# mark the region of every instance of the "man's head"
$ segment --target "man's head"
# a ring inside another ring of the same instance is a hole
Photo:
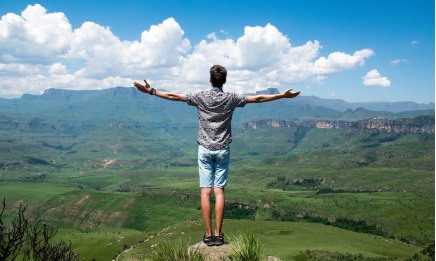
[[[217,87],[222,88],[223,84],[226,82],[227,70],[223,67],[219,65],[214,65],[210,70],[210,79],[213,87]]]

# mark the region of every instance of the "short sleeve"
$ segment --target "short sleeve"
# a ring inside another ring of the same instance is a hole
[[[235,107],[244,107],[246,104],[248,100],[248,97],[244,95],[236,94],[235,92],[234,97],[234,103]]]
[[[193,92],[195,93],[190,93],[186,94],[186,100],[187,104],[191,106],[195,106],[197,107],[199,103],[199,98],[198,93],[197,93]]]

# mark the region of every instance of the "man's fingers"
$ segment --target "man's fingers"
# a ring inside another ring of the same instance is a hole
[[[147,81],[146,81],[144,78],[145,86],[148,86],[149,85]]]

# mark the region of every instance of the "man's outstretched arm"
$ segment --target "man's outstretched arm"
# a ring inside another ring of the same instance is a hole
[[[176,101],[181,101],[186,102],[186,96],[183,94],[179,94],[171,92],[167,92],[156,90],[155,91],[155,95],[158,97],[169,100]],[[135,81],[133,84],[139,91],[149,94],[152,90],[151,86],[150,86],[146,80],[144,80],[145,84],[145,85],[139,83]]]
[[[283,92],[283,93],[271,95],[262,95],[252,96],[248,96],[248,100],[247,103],[259,103],[272,101],[284,98],[293,98],[297,97],[300,93],[300,91],[295,92],[291,92],[292,88]]]

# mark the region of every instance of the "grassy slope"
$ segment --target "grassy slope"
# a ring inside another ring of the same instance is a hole
[[[74,233],[78,241],[75,246],[90,258],[107,249],[107,257],[112,258],[126,243],[130,244],[145,235],[128,228],[150,233],[199,215],[197,198],[181,199],[174,194],[188,194],[195,197],[199,193],[196,160],[195,130],[182,129],[163,127],[157,133],[142,129],[138,130],[117,128],[105,129],[95,129],[78,137],[46,134],[55,129],[29,117],[30,124],[24,124],[19,131],[8,130],[7,134],[0,137],[6,145],[0,149],[0,155],[4,164],[0,170],[0,179],[13,182],[0,182],[0,197],[6,196],[9,206],[17,207],[21,200],[30,205],[29,211],[35,216],[62,227],[58,235],[67,238]],[[226,195],[229,202],[236,202],[258,207],[256,214],[259,222],[271,218],[271,211],[276,209],[294,212],[305,212],[334,219],[339,216],[365,221],[380,227],[391,236],[408,238],[419,241],[420,246],[434,239],[434,135],[397,135],[385,132],[348,134],[340,130],[305,130],[270,128],[254,130],[241,130],[234,133],[235,141],[232,145],[232,162]],[[322,178],[326,180],[318,187],[284,191],[267,187],[279,177],[291,179]],[[321,188],[381,191],[377,193],[346,193],[313,195]],[[121,240],[116,234],[100,242],[101,234],[113,228],[125,228],[126,240]],[[33,183],[19,183],[15,181],[38,179],[43,174],[47,175],[43,182]],[[333,247],[330,251],[351,252]],[[8,210],[6,217],[11,218],[12,211]],[[132,124],[124,119],[118,119],[125,124]],[[298,226],[312,225],[298,222]],[[293,225],[285,221],[282,226]],[[371,251],[363,250],[366,254],[371,255]],[[159,135],[159,143],[153,139]],[[288,246],[281,246],[284,252]],[[338,240],[335,236],[331,241]]]
[[[35,217],[57,225],[61,227],[87,229],[98,227],[120,227],[136,229],[140,231],[146,231],[155,230],[184,220],[198,214],[197,203],[191,199],[182,199],[170,192],[163,194],[159,191],[146,193],[119,193],[102,192],[94,190],[62,187],[58,184],[42,183],[15,183],[9,182],[0,184],[0,198],[6,197],[7,207],[6,217],[11,217],[20,203],[29,204],[29,214]]]
[[[55,242],[61,239],[65,241],[69,239],[72,243],[72,248],[75,252],[80,254],[80,258],[84,258],[85,261],[89,261],[93,260],[98,261],[102,261],[113,260],[115,256],[116,256],[125,249],[127,249],[131,246],[143,241],[147,238],[147,234],[138,230],[112,227],[110,228],[96,228],[84,231],[81,231],[76,229],[60,228],[52,241]]]
[[[8,183],[0,183],[0,197],[6,197],[7,207],[2,219],[9,223],[15,216],[19,204],[30,204],[26,214],[60,228],[55,240],[71,240],[73,244],[73,249],[79,253],[87,260],[110,260],[123,249],[125,245],[129,246],[144,240],[148,232],[160,230],[167,226],[182,222],[192,217],[199,217],[197,203],[189,199],[182,200],[170,192],[165,195],[160,194],[126,193],[110,193],[87,189],[81,189],[46,182],[32,183],[6,182]]]
[[[375,236],[347,231],[319,224],[282,222],[249,221],[247,220],[225,220],[223,227],[227,238],[239,231],[245,231],[250,230],[258,234],[265,245],[264,256],[272,255],[280,258],[283,260],[291,260],[292,257],[307,249],[312,250],[326,250],[351,253],[356,254],[361,253],[366,256],[403,257],[410,257],[419,249],[412,246]],[[168,241],[173,244],[178,244],[181,239],[182,243],[186,241],[194,244],[201,241],[204,231],[203,225],[201,221],[191,221],[182,223],[167,230],[161,235],[156,234],[153,238],[133,249],[130,254],[146,257],[153,251],[153,245]]]

